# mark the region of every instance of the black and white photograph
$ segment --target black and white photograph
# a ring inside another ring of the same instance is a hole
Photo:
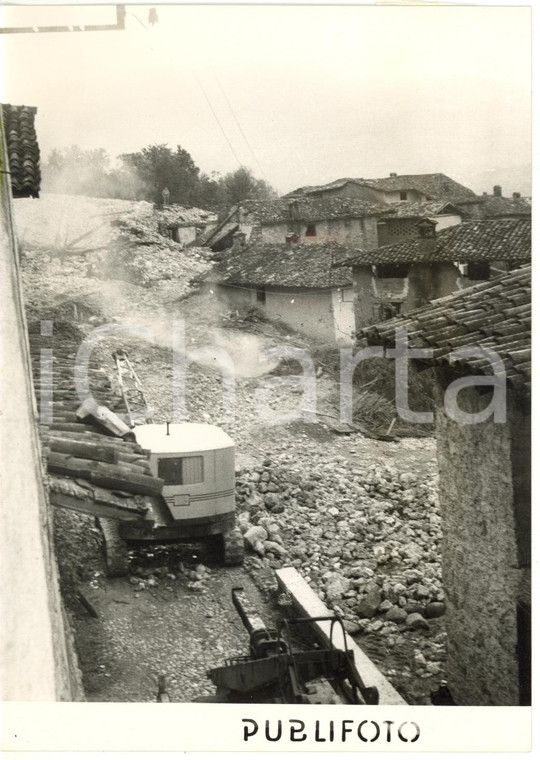
[[[97,749],[100,721],[92,728],[84,715],[140,715],[122,731],[148,731],[146,750],[338,751],[531,750],[531,419],[532,9],[531,5],[435,4],[28,4],[3,2],[0,8],[1,320],[0,389],[0,665],[5,751]],[[45,705],[74,709],[85,724],[74,747],[75,724],[64,717],[65,745],[23,738],[34,722],[16,718],[15,703],[27,703],[45,723]],[[174,715],[198,730],[197,746],[178,734],[162,747],[157,727]],[[457,728],[457,716],[474,724],[469,744]],[[202,715],[219,716],[226,733],[202,724]]]

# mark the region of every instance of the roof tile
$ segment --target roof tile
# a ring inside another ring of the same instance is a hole
[[[389,345],[394,342],[396,328],[406,328],[410,347],[432,347],[436,360],[456,365],[456,358],[451,355],[457,346],[470,346],[476,348],[488,348],[497,352],[502,358],[507,369],[507,379],[512,384],[528,393],[530,389],[531,369],[530,337],[531,333],[531,266],[526,266],[501,276],[498,280],[464,289],[442,299],[438,299],[409,313],[361,330],[358,336],[366,338],[370,344]],[[458,360],[460,366],[491,374],[491,366],[488,360],[475,356]],[[514,291],[517,287],[528,299],[527,303],[515,308],[509,305],[506,289]],[[484,317],[478,316],[469,324],[470,314],[480,311],[478,307],[484,310]],[[434,311],[438,316],[433,319]],[[442,309],[444,320],[440,315]]]
[[[347,287],[352,284],[351,270],[346,268],[336,268],[332,266],[334,260],[339,257],[350,255],[353,250],[337,244],[298,244],[290,248],[285,244],[270,244],[254,243],[247,246],[238,253],[230,255],[216,266],[203,278],[208,281],[239,285],[320,288]]]
[[[40,168],[40,153],[35,130],[35,115],[37,111],[36,107],[18,106],[2,104],[0,108],[1,120],[6,144],[13,197],[39,197],[41,177]]]
[[[465,263],[487,261],[528,262],[531,257],[531,221],[524,219],[512,219],[508,220],[476,220],[445,228],[436,235],[436,244],[432,249],[425,245],[426,241],[416,238],[366,251],[361,251],[351,258],[338,262],[335,266],[357,266],[396,263],[435,262],[454,262]]]

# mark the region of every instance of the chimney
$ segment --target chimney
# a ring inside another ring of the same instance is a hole
[[[488,196],[488,195],[487,191],[484,191],[483,194],[483,196]]]
[[[513,192],[513,198],[516,199],[520,198],[521,197],[521,193],[519,192]]]
[[[502,189],[500,185],[495,185],[493,188],[493,193],[494,197],[502,197]]]
[[[299,208],[298,201],[296,200],[292,200],[288,205],[289,215],[292,218],[298,217],[297,216],[299,212]]]
[[[285,237],[285,242],[288,250],[291,251],[295,248],[297,243],[298,243],[299,238],[297,234],[295,233],[288,233]]]
[[[393,172],[391,172],[389,176],[392,177],[396,177],[397,175],[397,173]]]
[[[239,253],[246,245],[246,233],[238,231],[233,234],[233,244],[230,250],[230,253],[233,254]]]
[[[431,219],[426,218],[421,220],[417,226],[418,234],[418,249],[420,254],[431,254],[435,252],[437,243],[436,236],[436,230],[437,222],[431,220]]]

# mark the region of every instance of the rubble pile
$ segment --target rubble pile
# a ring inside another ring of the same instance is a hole
[[[191,277],[205,273],[211,264],[210,259],[211,253],[210,249],[196,248],[183,249],[180,244],[170,241],[170,245],[166,243],[166,238],[161,238],[165,243],[155,244],[137,244],[120,241],[117,248],[101,254],[96,270],[97,276],[105,279],[109,278],[127,281],[148,288],[164,280],[172,280],[179,281],[183,290],[185,283],[189,282]]]
[[[187,590],[196,593],[208,593],[208,583],[212,580],[211,571],[207,566],[201,563],[191,566],[179,562],[172,568],[167,565],[149,568],[142,566],[135,566],[129,578],[129,582],[133,587],[136,598],[138,593],[154,588],[162,587],[167,591],[173,591],[171,583],[177,581],[182,581]]]
[[[315,458],[310,463],[294,464],[283,455],[281,463],[265,459],[261,467],[243,468],[237,472],[238,521],[248,547],[272,567],[295,566],[326,604],[344,617],[349,631],[360,633],[381,633],[392,640],[403,630],[429,630],[429,620],[443,615],[445,610],[439,551],[441,523],[434,479],[423,480],[409,473],[399,473],[391,468],[372,465],[363,471],[351,470],[343,457]]]
[[[116,217],[112,222],[113,239],[111,248],[101,253],[97,265],[98,276],[105,278],[123,279],[149,288],[161,280],[176,280],[187,284],[193,277],[201,276],[211,265],[210,257],[213,255],[210,249],[193,247],[186,248],[160,232],[162,225],[159,213],[149,204],[138,204]]]

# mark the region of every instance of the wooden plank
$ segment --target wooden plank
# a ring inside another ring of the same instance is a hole
[[[282,588],[288,592],[292,598],[294,605],[299,612],[301,616],[312,617],[331,615],[332,613],[319,598],[304,579],[300,575],[295,568],[289,567],[276,570],[278,581]],[[346,638],[346,647],[353,651],[355,664],[366,686],[375,686],[379,692],[380,704],[395,705],[403,705],[407,703],[384,676],[376,666],[359,647],[347,633]],[[331,621],[319,621],[313,624],[324,645],[329,645]],[[340,649],[345,648],[341,635],[334,627],[333,644]]]

